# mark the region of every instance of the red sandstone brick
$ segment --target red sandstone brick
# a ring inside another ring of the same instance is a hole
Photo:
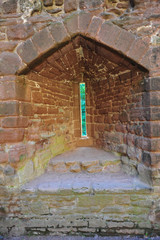
[[[27,101],[27,102],[31,101],[31,91],[30,86],[26,84],[26,82],[23,78],[19,78],[15,83],[15,99],[18,100],[23,101]]]
[[[27,143],[26,146],[26,151],[27,157],[31,158],[34,154],[35,152],[35,144],[33,143]]]
[[[159,120],[160,120],[160,108],[158,107],[150,107],[152,108],[148,108],[148,111],[147,120],[152,120],[150,121],[154,120],[152,121]]]
[[[56,43],[61,43],[65,41],[69,40],[69,36],[62,22],[55,22],[57,23],[52,23],[54,24],[50,25],[49,29],[53,38],[54,39]]]
[[[34,46],[32,41],[29,39],[19,45],[17,49],[17,52],[24,62],[28,64],[32,63],[38,56],[37,50],[36,50],[35,46]]]
[[[28,127],[28,118],[26,117],[9,117],[2,119],[2,127],[7,128],[24,128]]]
[[[92,19],[90,24],[87,30],[87,35],[91,36],[92,37],[96,38],[96,36],[98,32],[99,31],[102,24],[102,19],[98,17],[94,16]]]
[[[34,91],[34,93],[32,90],[32,102],[37,103],[43,103],[43,100],[42,93],[38,91]]]
[[[68,32],[71,36],[75,35],[79,32],[78,27],[78,14],[72,13],[74,14],[72,14],[64,19],[64,24],[66,28],[68,31]]]
[[[17,54],[16,53],[4,52],[0,54],[0,75],[9,75],[14,74],[20,69],[22,65],[21,60]]]
[[[8,161],[8,154],[6,152],[2,151],[0,151],[0,164],[3,163],[7,163]]]
[[[51,6],[53,5],[53,0],[43,0],[43,1],[44,6],[48,6],[46,7]]]
[[[11,26],[8,27],[7,31],[7,35],[9,40],[19,40],[26,39],[34,34],[34,30],[32,24],[26,23],[24,24],[19,24]]]
[[[66,13],[77,10],[77,1],[75,0],[65,0],[64,3],[64,10]]]
[[[156,91],[154,90],[159,91],[160,89],[160,77],[156,77],[154,78],[147,78],[143,81],[145,81],[144,85],[146,85],[144,87],[146,91]]]
[[[53,107],[48,107],[48,114],[58,114],[59,112],[57,108]]]
[[[0,129],[0,144],[9,143],[19,142],[23,141],[24,135],[24,129]]]
[[[0,99],[3,100],[15,99],[15,94],[16,96],[15,89],[15,82],[13,81],[7,81],[7,78],[6,81],[4,80],[0,82]]]
[[[33,114],[33,108],[31,104],[29,103],[22,102],[20,105],[20,113],[24,116],[32,116]]]
[[[33,43],[34,45],[37,49],[40,54],[42,54],[50,50],[54,47],[54,41],[48,29],[49,28],[46,28],[44,29],[39,32],[35,33],[35,34],[32,38]]]
[[[43,105],[38,105],[34,107],[34,113],[37,114],[47,114],[47,107]]]
[[[14,102],[10,101],[11,102],[0,102],[0,116],[7,116],[5,115],[10,116],[12,116],[16,115],[15,116],[19,114],[19,104],[18,102]]]
[[[24,144],[20,143],[20,144],[13,145],[9,150],[9,161],[10,163],[21,162],[25,160],[26,156],[26,146]]]
[[[114,49],[115,47],[115,43],[117,40],[122,30],[122,29],[115,25],[111,23],[106,21],[106,22],[103,23],[97,37],[99,40],[101,42]]]
[[[88,13],[80,12],[78,18],[78,28],[81,33],[86,33],[86,31],[90,23],[92,16],[92,14],[87,12]]]
[[[152,139],[151,142],[151,147],[150,151],[153,151],[158,152],[160,148],[160,139]]]
[[[135,35],[125,30],[121,31],[121,32],[116,41],[115,46],[116,49],[121,51],[122,52],[126,54],[130,47],[133,43],[135,40]]]
[[[70,65],[73,66],[75,63],[76,62],[78,61],[78,57],[76,51],[74,50],[72,51],[70,51],[66,56]]]
[[[0,44],[0,51],[13,51],[17,45],[19,43],[16,41],[8,41],[10,42],[1,41]]]
[[[137,39],[136,39],[130,47],[129,52],[128,50],[127,56],[135,60],[136,61],[138,61],[143,58],[143,55],[147,52],[148,48],[147,44],[146,44],[139,38]]]
[[[8,14],[16,13],[17,9],[17,4],[18,0],[6,0],[8,1],[3,1],[2,4],[2,9],[3,13]]]
[[[149,70],[151,67],[150,54],[151,56],[151,50],[148,50],[148,51],[143,57],[140,61],[139,63],[145,68]]]
[[[60,49],[61,53],[62,61],[63,59],[65,54],[75,49],[76,48],[74,43],[75,43],[74,39],[72,42],[71,40],[68,44],[64,46]],[[79,46],[80,45],[76,46],[79,47]]]

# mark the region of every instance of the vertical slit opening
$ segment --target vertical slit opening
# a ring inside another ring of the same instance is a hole
[[[81,120],[81,136],[83,137],[87,137],[87,133],[86,120],[86,87],[85,83],[80,83],[80,104]]]

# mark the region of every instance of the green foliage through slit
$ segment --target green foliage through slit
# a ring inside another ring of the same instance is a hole
[[[86,123],[86,98],[85,94],[86,96],[85,91],[85,83],[80,83],[80,95],[81,111],[81,127],[82,137],[85,136],[87,136]]]

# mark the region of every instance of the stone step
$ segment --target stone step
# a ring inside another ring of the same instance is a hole
[[[139,180],[139,178],[130,176],[120,172],[116,173],[106,173],[102,172],[89,174],[88,172],[82,172],[78,174],[70,172],[64,173],[51,172],[49,173],[47,172],[39,177],[24,185],[22,188],[23,191],[28,192],[48,193],[60,192],[65,190],[69,191],[85,193],[85,192],[92,193],[99,191],[121,192],[126,191],[135,191],[143,189],[150,189],[150,186]]]
[[[62,173],[69,172],[77,172],[75,173],[84,172],[92,173],[105,172],[111,172],[113,173],[121,171],[121,165],[120,156],[116,155],[116,154],[92,147],[80,147],[72,151],[62,154],[51,159],[49,165],[47,169],[48,172],[51,171]]]

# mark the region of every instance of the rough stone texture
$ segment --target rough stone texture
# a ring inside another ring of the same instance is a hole
[[[100,218],[94,222],[85,219],[85,223],[77,218],[75,222],[77,228],[65,226],[62,231],[57,225],[53,228],[52,224],[47,230],[55,234],[65,234],[78,231],[80,233],[91,234],[142,234],[152,228],[155,232],[159,232],[159,203],[154,200],[159,198],[160,186],[160,158],[159,147],[160,141],[159,126],[160,114],[159,103],[160,50],[159,29],[159,4],[157,0],[136,0],[133,5],[126,0],[106,1],[96,0],[92,1],[88,0],[43,1],[23,0],[6,0],[0,2],[0,121],[0,191],[3,201],[0,211],[3,217],[8,210],[8,216],[15,218],[18,214],[19,220],[27,213],[20,215],[17,204],[23,199],[17,201],[14,190],[9,197],[5,186],[15,187],[43,173],[50,159],[63,152],[78,146],[95,146],[121,154],[122,167],[125,173],[153,184],[154,191],[148,194],[154,203],[154,207],[147,203],[148,199],[142,203],[139,196],[137,198],[127,211],[130,218],[132,214],[138,216],[136,220],[126,223],[126,216],[119,220],[124,213],[124,207],[113,206],[109,207],[105,206],[101,212],[109,218],[110,214],[119,215],[117,220],[110,219],[110,231],[103,226],[107,223]],[[79,85],[82,81],[86,83],[86,95],[87,139],[81,139]],[[86,197],[87,210],[83,204],[83,200],[77,211],[91,214],[90,219],[97,214],[98,208],[96,204],[100,200],[91,200]],[[10,234],[24,234],[27,229],[19,224],[14,223],[7,227],[3,226],[2,233],[10,230]],[[105,169],[107,175],[112,169],[119,171],[120,162],[116,162],[115,166],[101,163],[90,167],[95,170]],[[73,190],[86,194],[90,186],[83,181],[74,183]],[[83,169],[76,162],[63,165],[67,171],[78,171]],[[146,215],[141,218],[146,203],[153,213],[153,221],[148,222]],[[50,205],[44,204],[41,209],[41,213],[48,213],[49,209],[53,209],[51,214],[55,213],[54,202],[50,202]],[[68,208],[67,200],[63,200],[62,206],[58,206],[59,215],[67,208],[70,215],[73,209]],[[41,233],[46,231],[46,227],[36,225],[32,232]],[[33,203],[32,207],[37,215],[37,210],[43,201],[38,202],[37,209],[34,203],[34,196],[27,201]],[[94,189],[101,190],[105,187],[103,182],[99,183],[95,180]],[[38,191],[50,190],[52,184],[47,184],[40,187]],[[119,202],[129,201],[128,194],[125,193]],[[121,193],[114,198],[115,203]],[[24,204],[19,208],[24,210]],[[68,191],[68,198],[72,197]],[[119,221],[119,228],[115,229]],[[108,203],[113,201],[108,198]],[[71,207],[74,203],[70,202]],[[4,207],[8,202],[8,206]],[[141,219],[139,223],[137,219]]]
[[[67,13],[73,11],[77,9],[77,1],[75,0],[65,0],[64,3],[64,11]]]
[[[4,52],[0,54],[0,75],[11,75],[16,73],[19,68],[20,70],[21,62],[21,61],[19,57],[14,53],[6,52]]]

